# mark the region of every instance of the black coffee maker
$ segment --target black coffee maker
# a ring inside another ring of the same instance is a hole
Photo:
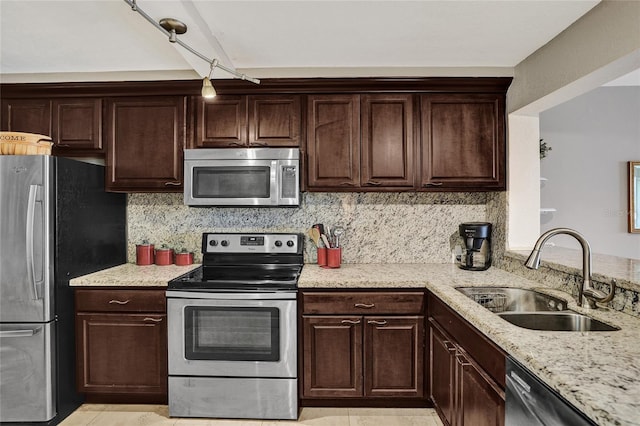
[[[462,252],[458,260],[458,266],[463,269],[477,271],[487,270],[491,265],[491,243],[490,245],[492,224],[484,222],[470,222],[459,224],[460,244],[462,248]]]

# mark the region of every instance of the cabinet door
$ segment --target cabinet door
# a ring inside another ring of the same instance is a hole
[[[116,394],[120,393],[133,394],[159,394],[159,402],[166,398],[167,386],[167,341],[166,314],[128,314],[123,313],[111,314],[77,313],[76,318],[77,370],[78,392]]]
[[[505,146],[504,99],[502,95],[484,94],[450,95],[442,94],[421,95],[421,117],[422,133],[421,150],[422,162],[421,187],[426,188],[495,189],[505,189]]]
[[[362,358],[362,317],[339,316],[303,316],[303,397],[363,397]]]
[[[423,387],[424,353],[424,316],[414,317],[365,317],[364,362],[364,380],[365,396],[422,397],[424,393]]]
[[[446,425],[454,425],[455,367],[455,360],[456,348],[454,344],[440,332],[437,328],[432,325],[429,328],[430,341],[429,342],[430,353],[429,358],[429,396],[433,403],[441,418]]]
[[[247,96],[220,95],[211,100],[201,99],[197,105],[196,130],[196,139],[195,144],[197,148],[218,147],[241,147],[247,145]]]
[[[361,152],[362,161],[361,168],[361,186],[404,187],[412,188],[415,184],[415,161],[414,152],[415,148],[413,126],[414,121],[413,112],[413,96],[404,94],[392,95],[362,95]]]
[[[53,132],[52,137],[57,155],[72,155],[103,154],[102,129],[102,99],[77,98],[75,99],[59,99],[53,100],[52,111]]]
[[[3,130],[9,131],[34,133],[44,135],[51,137],[52,133],[51,118],[51,101],[47,99],[11,99],[2,101],[2,121],[1,126]]]
[[[182,152],[185,144],[186,96],[164,97],[150,96],[137,98],[115,98],[107,100],[107,180],[106,184],[107,190],[118,191],[182,191],[183,161]]]
[[[249,124],[249,138],[248,142],[250,146],[293,147],[298,147],[300,143],[301,109],[300,96],[295,95],[287,96],[264,95],[266,96],[248,96]]]
[[[486,373],[460,349],[456,355],[457,371],[458,398],[457,409],[458,419],[457,426],[503,426],[505,422],[505,394]]]
[[[358,188],[360,184],[360,99],[359,95],[313,95],[308,97],[307,142],[308,164],[308,188],[331,188],[335,189],[344,188]]]

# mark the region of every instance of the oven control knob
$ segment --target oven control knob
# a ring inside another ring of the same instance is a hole
[[[282,246],[282,242],[280,240],[276,240],[275,242],[275,246],[277,247],[281,247]]]
[[[209,240],[209,245],[215,247],[218,245],[218,244],[217,240],[211,240],[210,242]]]
[[[223,240],[222,239],[221,244],[223,247],[227,247],[229,245],[229,241],[227,240]]]
[[[294,241],[290,240],[288,241],[287,242],[287,246],[289,247],[293,247],[294,245]]]

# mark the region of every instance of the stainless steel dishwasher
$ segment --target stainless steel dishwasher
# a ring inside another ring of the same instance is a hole
[[[597,426],[594,422],[589,419],[552,389],[514,360],[508,357],[506,364],[506,393],[505,426]]]

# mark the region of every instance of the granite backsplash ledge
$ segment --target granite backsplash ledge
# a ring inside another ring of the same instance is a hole
[[[484,193],[303,193],[300,208],[236,208],[214,207],[197,208],[184,206],[182,194],[137,193],[128,195],[128,262],[135,262],[135,245],[145,240],[159,247],[162,243],[179,250],[184,248],[195,253],[195,262],[201,262],[201,237],[203,232],[299,232],[305,234],[305,262],[315,262],[315,248],[305,233],[316,222],[345,228],[345,235],[341,237],[344,263],[445,263],[451,261],[450,240],[461,222],[485,221],[488,195]]]
[[[582,251],[561,248],[547,247],[543,253],[541,267],[537,270],[532,270],[525,267],[524,263],[530,251],[509,251],[500,260],[500,268],[510,272],[538,282],[543,286],[558,289],[577,297],[577,290],[582,280]],[[609,292],[611,280],[615,278],[617,287],[615,291],[613,300],[607,304],[607,307],[640,318],[640,260],[622,258],[597,254],[592,254],[592,285],[605,293]]]

